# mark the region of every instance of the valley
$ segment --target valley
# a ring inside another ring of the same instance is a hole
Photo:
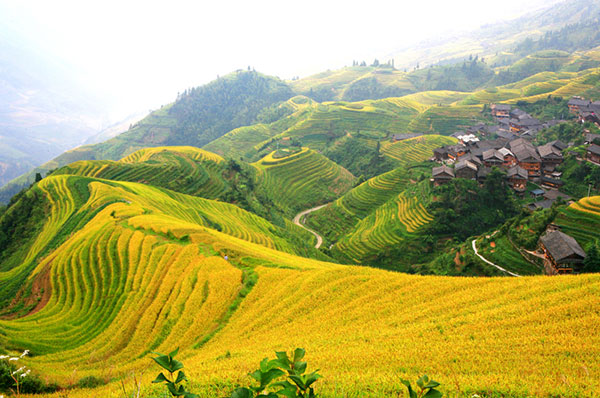
[[[436,380],[444,397],[594,397],[600,394],[600,46],[595,21],[562,3],[531,16],[530,36],[509,23],[501,33],[482,27],[480,40],[463,48],[447,48],[447,58],[433,62],[441,47],[431,44],[429,54],[406,53],[406,66],[418,55],[423,65],[396,68],[393,63],[361,63],[289,81],[266,75],[248,67],[179,93],[176,100],[149,113],[120,135],[70,150],[0,188],[0,250],[0,397],[164,397],[166,391],[158,379],[156,354],[177,351],[187,379],[177,381],[198,397],[244,397],[236,388],[259,384],[264,387],[279,376],[263,358],[302,346],[310,372],[320,369],[314,392],[321,398],[405,396],[404,379],[413,381],[426,374]],[[255,389],[252,396],[301,398],[298,388],[286,395],[270,386],[271,391]],[[15,392],[16,364],[32,371]],[[256,368],[277,375],[266,381],[257,376]],[[594,14],[596,7],[577,1],[578,6]],[[494,33],[503,40],[489,45]],[[482,52],[464,53],[479,45]]]

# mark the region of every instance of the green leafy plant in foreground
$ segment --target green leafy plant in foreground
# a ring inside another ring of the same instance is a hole
[[[172,396],[181,396],[185,398],[198,398],[198,396],[187,391],[182,383],[188,380],[184,373],[181,369],[184,367],[182,362],[175,360],[174,356],[178,354],[179,348],[166,355],[158,353],[154,352],[152,353],[157,355],[157,357],[152,358],[154,361],[169,373],[169,377],[165,376],[162,371],[152,383],[165,383],[166,386],[169,392]],[[177,376],[175,379],[175,374],[177,371]]]
[[[440,398],[444,395],[441,392],[435,389],[441,384],[431,379],[426,375],[422,375],[417,381],[417,390],[413,389],[410,382],[401,378],[401,382],[408,388],[409,398]]]
[[[261,361],[259,369],[249,374],[253,378],[260,384],[258,386],[244,387],[238,388],[231,394],[230,398],[247,398],[262,397],[277,398],[281,397],[294,398],[316,398],[312,385],[321,377],[316,371],[306,374],[307,363],[302,360],[305,354],[305,350],[301,348],[297,348],[290,358],[286,352],[276,352],[276,359],[269,360],[267,357]],[[279,380],[284,376],[288,375],[285,380]]]

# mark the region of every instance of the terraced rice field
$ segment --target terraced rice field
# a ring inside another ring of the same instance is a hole
[[[377,253],[403,240],[407,234],[415,233],[424,225],[433,220],[433,216],[429,214],[423,205],[416,197],[407,195],[403,192],[377,209],[371,214],[359,222],[352,231],[345,236],[334,246],[333,250],[341,253],[359,263],[366,257]]]
[[[167,352],[179,345],[192,391],[209,396],[228,395],[237,383],[251,383],[247,373],[254,370],[263,357],[299,346],[306,348],[310,369],[320,368],[323,379],[317,383],[318,393],[325,397],[381,397],[387,397],[403,390],[399,377],[413,379],[426,372],[440,382],[445,395],[469,397],[473,395],[591,397],[600,394],[600,300],[600,275],[511,278],[455,278],[414,276],[364,267],[344,266],[303,258],[276,249],[281,242],[262,219],[228,205],[129,182],[112,182],[69,176],[52,176],[37,184],[51,202],[51,216],[33,251],[58,234],[68,220],[80,213],[93,214],[36,264],[28,279],[41,293],[41,300],[28,315],[17,319],[0,319],[0,345],[11,350],[31,349],[33,355],[25,363],[46,378],[67,385],[89,375],[107,379],[123,377],[127,387],[135,370],[145,397],[159,396],[163,387],[150,384],[158,370],[152,362],[148,351]],[[365,232],[376,250],[377,239],[396,239],[394,230],[383,231],[381,223],[392,223],[404,235],[416,231],[431,219],[415,199],[401,194],[380,208],[371,231]],[[121,384],[117,381],[96,389],[68,390],[69,397],[122,397]],[[250,266],[259,279],[250,292],[239,294]],[[87,197],[80,194],[82,181],[90,188]],[[215,230],[218,221],[223,232]]]
[[[120,181],[138,182],[167,188],[188,194],[210,198],[217,198],[227,188],[221,174],[223,170],[222,163],[224,159],[213,153],[194,147],[158,147],[139,150],[117,162],[108,160],[100,161],[81,161],[73,163],[58,170],[56,174],[76,175]]]
[[[433,150],[441,146],[454,144],[458,141],[452,137],[448,137],[437,135],[426,135],[417,137],[392,143],[393,142],[386,142],[381,144],[381,150],[383,154],[398,161],[403,165],[425,161],[433,156]]]
[[[421,133],[428,132],[445,135],[449,135],[457,131],[462,130],[480,121],[483,121],[482,106],[476,105],[455,105],[451,106],[433,106],[428,109],[411,120],[407,127],[408,132]]]
[[[314,205],[321,204],[334,199],[347,191],[351,188],[354,178],[350,172],[314,151],[304,147],[300,152],[279,159],[273,158],[273,152],[254,164],[259,171],[258,178],[258,184],[264,188],[281,208],[291,210],[290,214],[302,209],[306,209]]]
[[[586,197],[572,204],[566,209],[560,212],[554,222],[560,226],[562,231],[576,239],[580,245],[584,248],[589,244],[600,238],[600,229],[597,227],[600,223],[600,196],[595,196],[591,197]]]

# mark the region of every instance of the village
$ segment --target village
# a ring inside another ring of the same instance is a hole
[[[572,198],[560,190],[564,183],[561,179],[562,173],[557,168],[564,160],[563,153],[568,153],[573,144],[555,140],[539,146],[534,145],[532,141],[541,130],[567,121],[561,120],[542,122],[523,111],[508,104],[491,104],[490,109],[496,125],[478,124],[453,134],[458,140],[458,144],[435,148],[431,160],[441,164],[432,168],[432,181],[435,186],[443,185],[456,178],[475,180],[482,185],[493,167],[503,170],[506,174],[507,183],[521,199],[530,194],[531,201],[525,205],[529,210],[548,209],[558,200],[569,204]],[[560,274],[578,272],[586,256],[585,252],[574,238],[561,232],[555,225],[550,225],[547,230],[539,239],[538,255],[544,258],[545,270],[546,274]],[[593,102],[579,97],[573,97],[568,103],[569,111],[579,123],[590,122],[600,127],[600,101]],[[600,135],[587,132],[583,138],[586,149],[585,158],[580,161],[588,161],[600,166],[600,146],[594,142],[600,142]]]

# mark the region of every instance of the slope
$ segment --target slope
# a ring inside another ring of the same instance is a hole
[[[268,77],[253,71],[237,71],[203,86],[187,90],[178,97],[176,101],[153,112],[124,133],[103,143],[83,146],[67,152],[27,174],[12,181],[0,190],[0,202],[6,203],[11,196],[33,181],[36,172],[44,174],[48,171],[78,160],[117,160],[138,150],[147,147],[167,145],[188,145],[201,146],[237,127],[254,123],[260,112],[276,103],[286,100],[293,96],[291,89],[283,82],[276,78]]]
[[[293,215],[298,211],[332,200],[349,190],[354,180],[354,176],[345,169],[309,148],[303,148],[292,154],[281,151],[273,152],[254,164],[259,170],[257,184],[263,188],[274,202],[289,215]]]
[[[600,390],[599,337],[600,304],[597,299],[600,286],[599,275],[513,278],[459,278],[414,276],[363,267],[345,266],[302,258],[225,234],[195,223],[203,209],[195,210],[191,202],[204,206],[210,202],[137,184],[89,180],[90,195],[83,207],[100,209],[91,220],[68,236],[54,251],[40,261],[30,279],[44,287],[42,300],[36,310],[21,318],[0,320],[0,340],[7,349],[30,348],[33,354],[26,363],[49,378],[65,384],[77,377],[119,378],[150,365],[149,350],[168,351],[179,345],[194,392],[224,396],[238,383],[248,383],[247,373],[274,350],[306,347],[310,367],[320,368],[324,378],[318,382],[318,392],[324,397],[369,395],[382,398],[400,390],[399,377],[413,379],[424,372],[436,377],[447,395],[549,396],[576,397],[597,395]],[[55,186],[51,208],[55,214],[69,213],[69,184],[81,178],[57,176],[37,185],[48,192]],[[96,390],[69,390],[69,397],[117,396],[122,388],[117,381]],[[264,233],[255,217],[234,210],[233,218],[251,230],[252,240],[261,236],[278,241]],[[154,368],[140,377],[146,396],[158,395],[160,386],[150,387]],[[232,206],[212,204],[227,213]]]

